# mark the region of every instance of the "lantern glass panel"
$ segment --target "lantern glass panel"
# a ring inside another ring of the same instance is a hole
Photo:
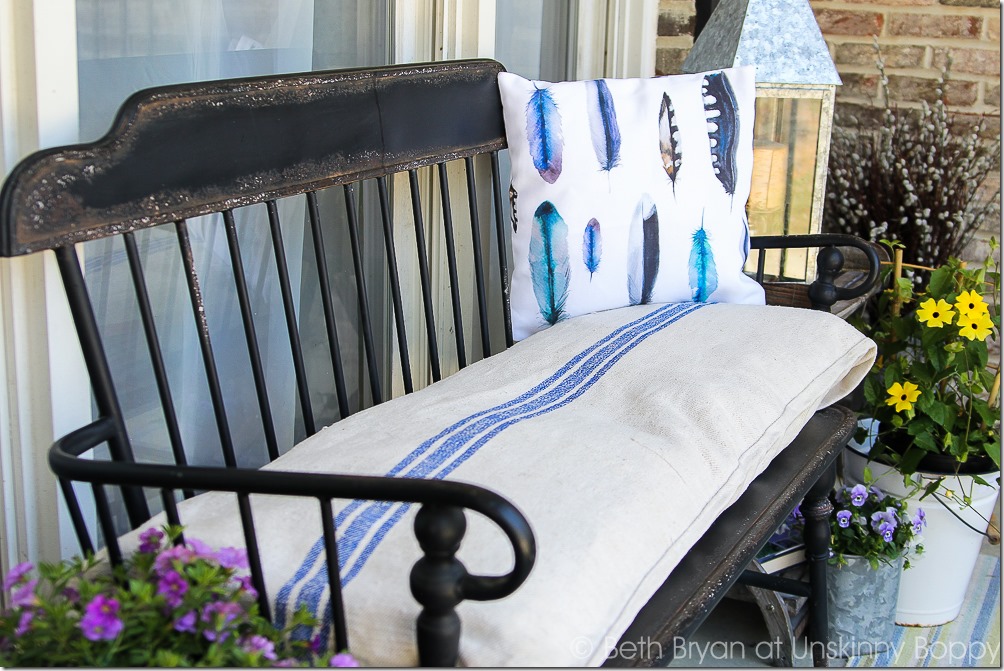
[[[812,221],[823,101],[815,98],[788,98],[758,97],[756,104],[756,118],[754,130],[754,165],[750,199],[746,207],[753,235],[809,234],[818,231],[818,222]],[[769,250],[766,258],[765,271],[768,275],[793,279],[806,279],[810,258],[807,250]]]

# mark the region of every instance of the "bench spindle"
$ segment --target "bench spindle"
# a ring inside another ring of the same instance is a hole
[[[236,467],[236,458],[231,431],[226,413],[217,369],[207,322],[201,290],[194,264],[194,259],[186,221],[180,220],[175,223],[180,247],[183,266],[202,356],[203,366],[206,376],[225,465],[229,467]]]
[[[401,362],[403,382],[405,393],[411,393],[414,389],[401,294],[399,273],[394,242],[392,213],[390,205],[385,175],[377,179],[378,193],[382,218],[391,292],[399,354]]]
[[[319,498],[329,590],[329,596],[331,607],[328,612],[332,613],[332,625],[336,652],[348,649],[348,637],[341,586],[340,571],[334,515],[330,499]]]
[[[472,243],[475,273],[476,293],[479,311],[479,321],[481,329],[482,353],[482,359],[491,355],[490,335],[489,330],[485,284],[483,256],[480,231],[480,222],[478,210],[473,159],[469,156],[464,158],[472,236]]]
[[[417,170],[413,169],[409,171],[409,182],[412,205],[421,284],[431,370],[433,381],[436,382],[442,379],[434,313],[427,249],[421,205],[420,191],[418,181]]]
[[[314,250],[314,256],[318,271],[319,286],[330,360],[332,365],[336,395],[340,418],[344,418],[352,414],[349,407],[344,374],[335,319],[322,231],[316,193],[315,191],[307,191],[308,218]]]
[[[454,331],[459,368],[464,368],[467,364],[466,347],[464,339],[463,321],[459,285],[456,255],[455,237],[452,216],[452,209],[450,200],[447,168],[445,163],[441,162],[437,164],[439,178],[447,256],[453,313]]]
[[[268,200],[266,204],[275,259],[287,330],[292,358],[297,389],[306,435],[310,436],[317,432],[310,400],[310,396],[295,309],[278,212],[275,200]]]
[[[223,210],[223,216],[232,270],[251,368],[264,433],[267,452],[270,461],[278,457],[278,443],[268,393],[248,289],[232,209]]]
[[[359,231],[358,208],[356,197],[356,184],[344,184],[345,203],[358,299],[360,320],[364,343],[371,393],[374,405],[382,404],[383,399],[374,343],[368,296],[363,265]]]
[[[462,509],[452,506],[425,504],[419,509],[414,522],[415,535],[424,554],[413,567],[410,580],[412,594],[423,607],[416,624],[419,665],[431,667],[455,667],[458,657],[461,622],[455,608],[463,599],[462,584],[468,572],[455,556],[466,530],[466,519]]]
[[[506,348],[511,347],[513,343],[511,320],[509,272],[506,251],[507,246],[506,237],[506,222],[503,214],[502,193],[498,152],[494,151],[490,153],[491,165],[492,188],[497,249],[500,271],[500,281]]]

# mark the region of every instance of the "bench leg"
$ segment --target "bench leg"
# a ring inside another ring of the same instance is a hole
[[[419,509],[414,524],[415,535],[425,555],[414,565],[410,577],[411,592],[423,607],[416,624],[419,665],[425,667],[456,667],[458,658],[461,621],[454,607],[463,600],[461,585],[466,575],[465,567],[454,557],[466,530],[466,519],[460,507],[426,504]]]
[[[805,520],[804,529],[804,539],[808,563],[811,594],[809,598],[809,643],[812,653],[814,666],[827,666],[828,620],[826,585],[827,567],[830,550],[830,518],[833,508],[828,497],[835,484],[836,467],[832,464],[807,493],[800,508]]]

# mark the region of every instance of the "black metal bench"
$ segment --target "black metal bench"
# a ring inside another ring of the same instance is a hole
[[[262,471],[241,467],[230,427],[240,421],[262,422],[270,461],[289,448],[276,438],[248,292],[234,211],[265,203],[296,380],[296,397],[279,401],[298,405],[305,435],[356,410],[349,399],[367,393],[366,406],[387,400],[386,375],[374,343],[373,313],[360,246],[361,227],[383,227],[387,283],[405,392],[417,387],[405,325],[401,286],[420,281],[432,381],[442,377],[437,325],[425,236],[444,234],[453,311],[444,318],[454,333],[459,367],[513,345],[508,306],[508,265],[499,154],[506,147],[496,75],[502,66],[489,60],[276,76],[173,86],[139,92],[124,104],[111,132],[96,143],[40,151],[18,165],[5,183],[0,201],[0,250],[5,257],[53,250],[59,265],[93,387],[97,419],[55,442],[49,460],[61,483],[82,548],[91,553],[98,545],[82,514],[71,482],[91,482],[103,541],[112,560],[120,557],[113,507],[121,504],[133,529],[151,516],[143,488],[159,490],[168,518],[178,522],[176,501],[202,490],[237,492],[254,581],[264,613],[269,610],[248,496],[263,493],[316,498],[321,509],[331,594],[340,595],[331,504],[333,498],[415,502],[422,505],[414,530],[426,555],[412,570],[412,591],[424,609],[417,626],[421,664],[455,664],[460,624],[453,607],[462,599],[494,600],[517,590],[534,564],[535,542],[529,523],[502,495],[460,482]],[[663,641],[663,658],[612,656],[608,665],[655,664],[672,655],[674,637],[690,635],[735,581],[812,594],[811,640],[825,643],[825,578],[833,463],[855,425],[852,413],[838,406],[817,413],[799,435],[690,551],[623,635],[622,641]],[[136,463],[106,351],[74,244],[112,236],[121,237],[176,465]],[[150,227],[165,227],[176,235],[223,453],[223,466],[188,465],[135,234]],[[752,248],[761,254],[757,279],[766,286],[770,302],[826,309],[836,301],[864,293],[877,278],[877,260],[870,245],[846,236],[753,237]],[[224,227],[261,418],[227,416],[186,219],[213,213]],[[306,198],[305,240],[309,234],[320,276],[319,292],[333,371],[328,391],[337,398],[337,417],[314,417],[275,201],[289,197]],[[332,297],[334,269],[326,267],[325,238],[331,238],[331,216],[322,217],[319,199],[330,189],[343,192],[361,337],[360,389],[347,388]],[[743,574],[758,549],[803,496],[812,587]],[[493,520],[510,539],[516,560],[507,576],[470,576],[452,557],[463,531],[462,509],[478,511]],[[390,197],[394,175],[406,175],[418,247],[418,277],[400,277],[393,239]],[[817,280],[808,287],[764,281],[764,249],[819,247]],[[859,247],[872,262],[867,279],[854,287],[838,288],[833,284],[843,261],[837,246]],[[425,231],[420,169],[437,171],[443,231]],[[460,286],[454,233],[462,224],[471,226],[474,286]],[[481,352],[468,351],[463,331],[462,292],[473,292]],[[362,219],[358,204],[364,183],[376,192],[379,215]],[[348,637],[339,597],[332,600],[336,647],[346,647]],[[466,183],[450,184],[447,162],[461,161]],[[467,209],[451,207],[450,189],[466,189]],[[85,452],[106,443],[111,458],[80,458]],[[824,650],[815,648],[816,662],[823,662]]]

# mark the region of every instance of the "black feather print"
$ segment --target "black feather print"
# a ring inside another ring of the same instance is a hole
[[[724,71],[705,76],[703,85],[704,104],[708,126],[708,133],[715,173],[727,194],[734,195],[737,181],[737,173],[736,156],[739,132],[739,123],[738,106],[733,89]]]
[[[628,249],[628,275],[627,279],[629,300],[632,305],[650,303],[659,267],[659,227],[658,216],[655,204],[648,195],[644,194],[637,205],[629,232]]]
[[[660,150],[663,166],[672,183],[675,196],[675,186],[682,161],[682,154],[679,144],[679,129],[677,123],[676,114],[670,97],[664,92],[659,114],[659,132]]]

